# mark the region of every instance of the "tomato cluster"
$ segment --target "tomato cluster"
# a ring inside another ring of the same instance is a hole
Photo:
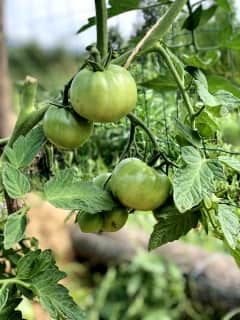
[[[58,147],[67,149],[76,148],[80,146],[87,141],[91,134],[93,129],[93,122],[111,122],[116,121],[129,113],[135,106],[137,99],[137,90],[135,82],[131,75],[125,68],[111,64],[102,71],[94,71],[87,68],[80,71],[74,78],[70,87],[70,97],[71,107],[64,107],[60,108],[56,106],[49,107],[43,119],[43,129],[46,136],[49,141]],[[92,182],[100,187],[111,193],[118,205],[110,211],[90,214],[84,212],[78,214],[76,220],[83,232],[98,232],[102,231],[109,232],[116,231],[123,227],[127,220],[129,211],[134,210],[152,211],[163,205],[166,201],[169,195],[171,186],[168,178],[165,174],[161,174],[142,161],[136,158],[129,158],[120,162],[115,168],[112,173],[103,174],[95,178]]]
[[[80,146],[90,137],[92,130],[93,122],[110,122],[117,121],[131,111],[136,104],[137,98],[137,91],[136,84],[132,76],[125,68],[111,64],[102,71],[93,71],[87,68],[80,71],[73,79],[70,89],[70,101],[73,109],[50,107],[46,113],[43,122],[43,127],[45,135],[50,142],[61,148],[72,149]]]
[[[115,168],[112,173],[108,173],[102,174],[94,178],[93,182],[100,187],[112,193],[115,198],[119,202],[120,206],[109,212],[105,212],[94,214],[89,214],[83,213],[78,215],[77,220],[80,227],[83,232],[98,232],[102,231],[106,232],[110,231],[111,232],[116,231],[123,227],[127,220],[129,209],[148,211],[153,211],[163,205],[169,197],[171,186],[169,179],[166,174],[160,174],[154,169],[150,167],[142,161],[136,158],[129,158],[120,162]]]

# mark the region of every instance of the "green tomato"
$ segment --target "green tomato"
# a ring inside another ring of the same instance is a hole
[[[77,217],[77,222],[82,232],[89,233],[98,232],[102,230],[103,222],[103,215],[98,213],[99,214],[93,214],[83,213],[79,213]]]
[[[59,108],[52,105],[47,111],[44,116],[43,123],[43,127],[44,133],[47,139],[52,143],[58,147],[63,148],[69,149],[76,148],[80,146],[87,141],[92,132],[93,128],[93,123],[87,120],[80,117],[73,111],[68,110],[63,108]]]
[[[108,181],[111,175],[111,173],[103,173],[99,175],[94,178],[93,181],[96,185],[102,188],[105,188],[105,190],[110,191],[110,184],[108,182],[110,181]],[[106,183],[107,181],[107,185]]]
[[[70,101],[75,111],[81,116],[89,120],[97,122],[110,122],[117,121],[131,111],[135,107],[137,99],[137,91],[136,84],[132,76],[125,68],[115,65],[110,65],[103,71],[99,71],[95,72],[88,69],[81,70],[75,77],[71,85],[70,92]]]
[[[113,193],[124,206],[138,210],[152,210],[164,204],[169,196],[171,185],[167,175],[163,174],[159,174],[156,170],[150,167],[139,159],[133,158],[129,158],[122,161],[115,167],[110,180],[110,186]]]
[[[107,232],[114,232],[120,230],[125,224],[128,218],[128,213],[126,208],[116,208],[111,211],[103,213],[103,222],[102,231]]]

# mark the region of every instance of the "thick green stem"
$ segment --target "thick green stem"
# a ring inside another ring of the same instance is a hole
[[[127,116],[132,123],[136,126],[140,126],[146,133],[150,139],[153,145],[155,150],[158,150],[158,145],[157,141],[156,141],[154,136],[150,129],[148,128],[144,122],[132,113],[129,113]]]
[[[105,58],[107,56],[108,48],[108,39],[107,20],[107,13],[106,0],[95,0],[96,19],[97,37],[97,47],[101,55],[101,58]]]
[[[189,96],[186,91],[183,83],[168,53],[167,52],[160,43],[159,43],[155,45],[155,51],[159,52],[163,57],[166,63],[176,82],[182,95],[184,101],[188,111],[191,121],[194,120],[195,116],[195,113],[189,97]]]
[[[168,30],[178,15],[181,11],[187,0],[175,0],[174,2],[166,13],[151,27],[145,35],[140,41],[134,49],[128,59],[125,65],[125,68],[128,68],[129,66],[138,54],[140,50],[150,50],[154,47],[155,43],[162,39],[165,34]]]
[[[34,111],[34,107],[37,89],[37,81],[35,78],[28,76],[27,76],[24,83],[23,88],[23,92],[21,98],[21,108],[18,119],[24,121],[24,118]]]
[[[126,146],[119,159],[119,162],[123,159],[130,149],[134,141],[135,135],[136,124],[135,123],[131,121],[130,133],[128,141]]]
[[[5,287],[10,284],[15,284],[23,287],[29,290],[32,290],[32,286],[29,284],[16,278],[10,278],[6,279],[1,279],[0,281],[0,285],[3,285]]]
[[[198,47],[196,37],[195,30],[191,30],[192,39],[192,43],[195,53],[197,53],[198,49]],[[190,1],[188,0],[187,3],[188,10],[190,15],[191,16],[193,12],[192,11],[192,7]]]
[[[35,111],[26,118],[24,122],[17,123],[19,122],[17,120],[17,122],[12,135],[8,142],[7,146],[11,147],[16,140],[20,135],[25,135],[36,125],[41,121],[45,113],[49,106],[47,105],[40,109]]]

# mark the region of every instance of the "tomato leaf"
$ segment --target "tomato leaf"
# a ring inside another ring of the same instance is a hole
[[[201,139],[197,131],[194,130],[180,122],[178,119],[175,119],[176,128],[179,135],[186,139],[188,142],[194,146],[198,147],[201,146]]]
[[[113,200],[110,193],[97,186],[91,182],[82,181],[77,181],[72,170],[68,169],[61,172],[56,176],[51,179],[45,184],[44,189],[46,200],[56,207],[65,209],[70,210],[79,210],[85,212],[94,214],[103,211],[108,211],[112,209],[117,206]]]
[[[151,235],[148,246],[150,250],[154,249],[164,244],[178,239],[182,236],[189,232],[192,228],[196,227],[199,219],[199,214],[196,212],[188,212],[183,214],[176,209],[174,210],[168,211],[168,215],[165,215],[164,218],[160,217],[159,221],[154,227],[153,233]]]
[[[33,292],[38,298],[42,306],[49,314],[52,319],[65,319],[80,320],[85,319],[84,314],[77,304],[72,299],[69,295],[68,290],[58,283],[62,279],[66,276],[64,272],[59,271],[55,261],[49,250],[41,251],[36,249],[36,251],[28,253],[19,260],[17,264],[17,273],[16,278],[28,284],[30,284]]]
[[[185,164],[180,168],[176,169],[174,174],[173,185],[173,189],[174,201],[176,206],[180,212],[184,212],[199,204],[204,198],[210,196],[215,190],[215,180],[224,179],[224,175],[223,168],[219,160],[213,160],[202,158],[198,150],[197,150],[192,147],[188,146],[182,148],[182,157]]]
[[[7,164],[5,164],[3,169],[2,176],[3,184],[9,196],[14,199],[23,197],[24,195],[30,191],[30,183],[27,177],[21,172],[17,169],[11,165]]]
[[[151,89],[162,92],[170,91],[174,91],[178,88],[177,87],[176,83],[171,76],[167,75],[160,75],[152,79],[146,81],[139,84],[140,85],[146,88]]]
[[[218,159],[232,169],[239,173],[240,173],[240,161],[237,159],[229,157],[223,156],[219,156]]]
[[[198,68],[204,69],[208,69],[214,65],[215,64],[216,64],[219,59],[221,55],[220,51],[216,50],[212,51],[209,51],[205,54],[200,56],[199,54],[189,55],[185,54],[182,56],[184,63],[188,66],[192,66]]]
[[[5,148],[4,152],[10,163],[16,168],[20,168],[27,167],[32,161],[38,153],[43,146],[46,140],[46,139],[43,132],[42,126],[38,126],[40,127],[35,128],[29,132],[26,136],[20,136],[14,143],[12,147],[13,148],[7,147]]]
[[[26,227],[27,225],[26,208],[23,208],[23,209],[8,216],[7,221],[4,227],[4,247],[6,250],[11,248],[14,245],[23,239],[24,240]]]
[[[207,75],[207,78],[209,89],[210,92],[213,93],[220,90],[225,90],[233,94],[235,97],[240,98],[240,89],[229,80],[223,77],[215,75]]]
[[[218,7],[217,5],[213,5],[208,8],[203,10],[202,11],[199,25],[202,26],[200,25],[205,25],[213,16],[215,12]]]
[[[234,210],[232,207],[224,204],[219,204],[218,209],[218,219],[225,238],[228,244],[232,249],[236,249],[240,235],[240,224],[239,219]]]
[[[213,107],[221,105],[217,98],[208,91],[208,85],[207,80],[204,74],[199,70],[196,72],[195,73],[195,79],[194,81],[196,85],[199,96],[202,101],[206,106],[210,106]]]
[[[190,14],[184,22],[182,26],[182,29],[186,29],[190,31],[191,31],[195,30],[198,26],[199,25],[202,13],[202,5],[200,5]]]

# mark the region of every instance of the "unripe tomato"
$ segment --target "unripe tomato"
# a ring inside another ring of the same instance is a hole
[[[107,232],[114,232],[119,230],[124,226],[126,222],[128,217],[128,213],[126,208],[116,208],[111,211],[103,213],[103,222],[102,231]]]
[[[93,183],[100,187],[100,188],[104,188],[105,190],[110,191],[110,186],[109,181],[108,181],[111,175],[111,173],[103,173],[97,176],[93,179]],[[107,181],[107,185],[106,183]]]
[[[137,99],[137,91],[136,84],[132,76],[125,68],[115,65],[110,65],[103,71],[99,71],[95,72],[88,69],[81,70],[75,77],[71,85],[70,92],[70,101],[75,111],[81,116],[89,120],[97,122],[110,122],[117,121],[131,111],[135,107]]]
[[[115,167],[110,180],[110,186],[113,193],[124,206],[138,210],[153,210],[165,203],[169,195],[171,186],[168,177],[164,174],[160,174],[154,169],[150,167],[142,161],[136,158],[129,158],[122,161]]]
[[[83,213],[79,213],[77,217],[77,222],[82,232],[89,233],[94,232],[98,232],[102,230],[103,222],[103,215],[101,214],[93,214]]]
[[[81,117],[74,112],[63,108],[59,108],[52,105],[47,111],[44,116],[43,123],[43,127],[44,133],[47,139],[52,143],[58,147],[63,148],[69,149],[76,148],[80,146],[87,141],[92,132],[93,128],[93,123]]]

